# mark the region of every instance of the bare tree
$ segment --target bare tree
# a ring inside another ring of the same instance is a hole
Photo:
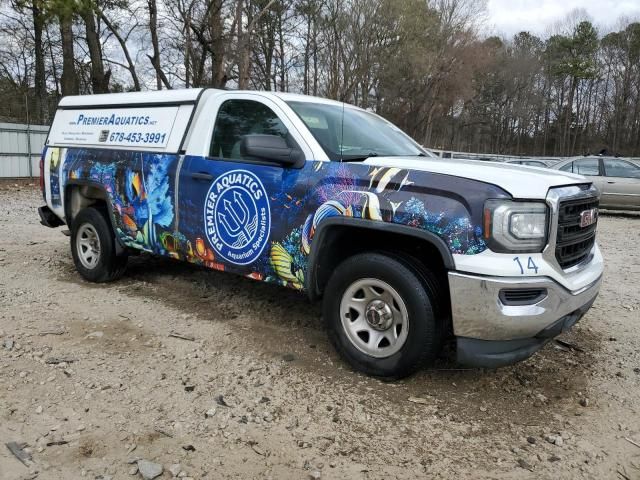
[[[156,0],[148,0],[149,25],[149,29],[151,37],[151,41],[153,50],[153,55],[147,55],[152,64],[156,74],[156,85],[158,90],[161,90],[163,86],[168,89],[172,88],[161,66],[159,41],[158,36],[158,13]]]

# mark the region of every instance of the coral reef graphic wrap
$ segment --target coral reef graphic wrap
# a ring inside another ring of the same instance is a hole
[[[179,156],[115,150],[69,149],[62,151],[64,155],[60,176],[61,188],[69,182],[91,182],[101,185],[110,197],[118,239],[128,247],[183,260],[209,268],[237,273],[255,279],[278,283],[296,289],[304,289],[314,238],[318,230],[328,218],[340,216],[405,225],[430,232],[441,238],[453,254],[475,255],[487,248],[482,236],[482,212],[485,199],[508,197],[507,193],[495,186],[459,177],[391,167],[374,167],[359,163],[308,161],[302,169],[290,169],[256,164],[231,162],[213,158],[186,156],[179,171]],[[193,180],[193,172],[205,172],[213,178],[209,181]]]
[[[62,162],[61,153],[61,148],[50,148],[46,153],[49,159],[50,190],[52,206],[61,206],[60,183],[60,171]]]
[[[66,185],[69,181],[94,182],[103,186],[110,198],[118,237],[128,247],[162,255],[170,255],[171,251],[164,246],[162,241],[163,235],[171,228],[174,218],[173,191],[168,172],[175,167],[176,156],[170,155],[110,150],[67,149],[63,169],[63,181]]]

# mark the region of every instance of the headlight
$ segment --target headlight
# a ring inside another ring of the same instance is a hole
[[[484,214],[484,237],[490,249],[497,252],[540,252],[546,244],[548,220],[547,215],[548,209],[544,203],[532,202],[522,202],[506,200],[489,200],[485,203]]]

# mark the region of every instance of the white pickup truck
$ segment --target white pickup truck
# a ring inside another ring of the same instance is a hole
[[[123,275],[129,254],[142,251],[305,291],[312,300],[323,298],[324,318],[330,338],[339,352],[354,368],[375,376],[399,378],[436,358],[445,339],[455,337],[459,362],[492,368],[523,360],[579,320],[594,302],[600,286],[604,263],[595,240],[599,193],[584,177],[544,169],[480,162],[434,158],[394,125],[367,111],[330,100],[290,94],[192,89],[155,92],[66,97],[60,103],[42,156],[41,177],[45,205],[38,210],[43,224],[52,227],[67,224],[71,231],[71,252],[78,272],[88,281],[105,282]]]

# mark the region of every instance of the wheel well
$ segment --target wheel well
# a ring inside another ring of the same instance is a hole
[[[375,250],[408,255],[421,262],[423,266],[431,271],[438,281],[441,293],[448,295],[444,304],[449,305],[448,289],[447,268],[438,247],[426,239],[395,232],[352,226],[335,225],[327,228],[324,232],[314,260],[315,265],[311,273],[313,277],[309,279],[309,290],[313,297],[321,296],[330,277],[337,266],[348,257],[363,252]]]
[[[68,226],[70,227],[76,215],[82,210],[90,206],[95,206],[103,208],[107,211],[107,204],[108,198],[106,192],[102,189],[92,185],[83,185],[76,184],[65,187],[65,219]]]

